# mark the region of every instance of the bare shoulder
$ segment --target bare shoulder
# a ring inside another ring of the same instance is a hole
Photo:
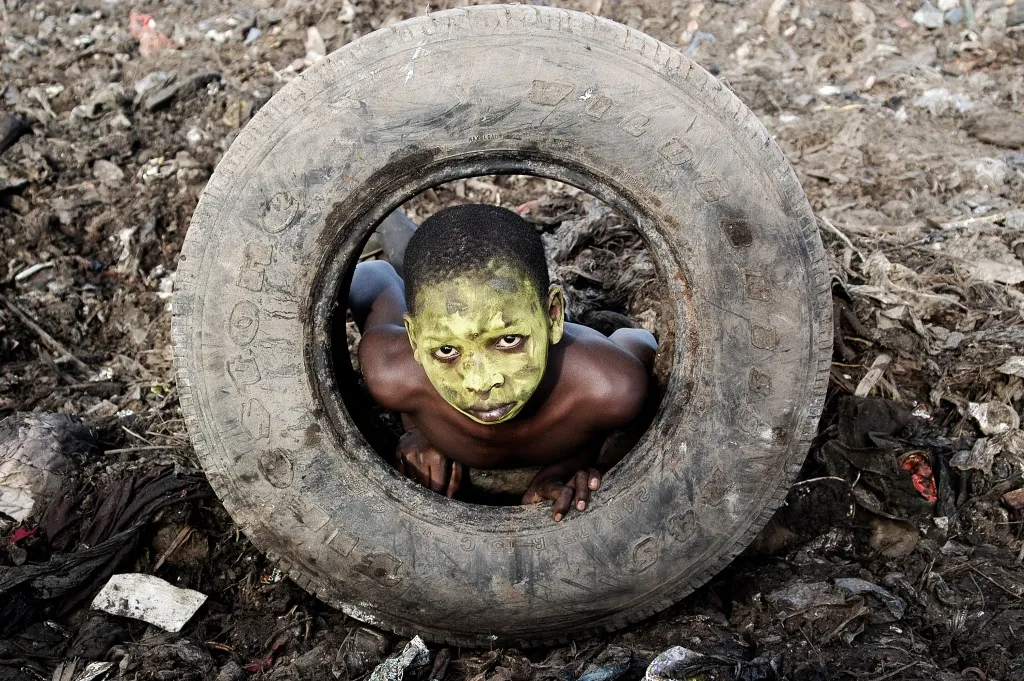
[[[649,382],[648,371],[637,357],[621,348],[598,331],[576,324],[565,324],[565,372],[569,376],[584,412],[596,414],[598,424],[609,430],[625,426],[639,414],[645,404]]]
[[[405,328],[394,324],[380,324],[364,332],[360,341],[358,354],[361,371],[369,391],[378,404],[387,409],[404,412],[412,411],[423,382],[427,380],[422,368],[415,361]]]

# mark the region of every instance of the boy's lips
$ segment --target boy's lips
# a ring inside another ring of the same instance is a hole
[[[504,417],[514,406],[515,402],[511,402],[492,406],[486,405],[481,405],[465,410],[481,421],[486,422],[492,422],[497,421]]]

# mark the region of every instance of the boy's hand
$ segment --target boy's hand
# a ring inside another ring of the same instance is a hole
[[[556,464],[541,469],[534,478],[522,498],[522,504],[532,504],[547,500],[554,500],[553,513],[554,521],[559,522],[573,506],[579,511],[584,511],[589,503],[591,492],[598,490],[601,482],[601,475],[594,467],[574,472],[567,471],[564,464]]]
[[[417,429],[411,428],[403,435],[396,450],[397,468],[407,477],[432,490],[437,493],[452,497],[460,487],[463,473],[462,463],[451,461],[431,444]]]

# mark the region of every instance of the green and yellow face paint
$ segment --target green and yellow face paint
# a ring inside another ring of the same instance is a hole
[[[499,261],[491,261],[487,266],[447,280],[420,286],[414,301],[414,313],[405,315],[405,324],[416,361],[423,367],[431,383],[446,402],[473,420],[487,425],[505,422],[516,416],[539,386],[547,365],[549,346],[561,340],[564,328],[564,297],[560,287],[554,286],[543,296],[528,276],[515,267]]]

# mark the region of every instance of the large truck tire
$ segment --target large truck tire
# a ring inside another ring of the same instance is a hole
[[[236,523],[300,585],[360,620],[406,634],[467,646],[547,644],[625,627],[670,606],[707,581],[743,550],[782,502],[804,459],[824,402],[832,347],[829,275],[815,220],[797,179],[769,132],[726,87],[675,49],[619,24],[590,15],[543,7],[495,5],[434,13],[381,29],[335,51],[275,95],[254,117],[227,152],[202,194],[181,253],[173,302],[173,336],[180,401],[194,446],[212,485]],[[352,417],[357,411],[336,329],[336,309],[366,238],[385,216],[418,191],[453,179],[498,172],[547,176],[583,188],[636,220],[667,292],[659,335],[663,396],[653,423],[630,453],[608,473],[589,510],[553,523],[549,506],[482,506],[446,499],[401,477],[373,448]]]

